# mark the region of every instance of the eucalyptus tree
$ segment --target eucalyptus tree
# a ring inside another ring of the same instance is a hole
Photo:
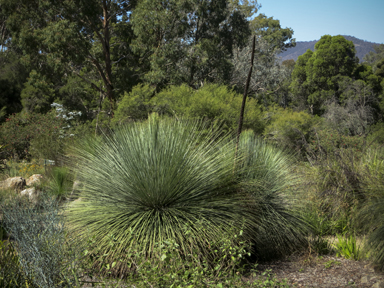
[[[313,54],[312,50],[308,49],[304,54],[298,57],[291,75],[292,81],[289,87],[291,91],[293,105],[299,108],[299,110],[309,110],[313,111],[313,105],[309,105],[307,100],[309,93],[309,86],[307,81],[306,66],[309,60]]]
[[[260,14],[249,22],[251,32],[256,38],[254,71],[251,78],[248,94],[260,100],[265,107],[273,103],[277,103],[283,106],[287,106],[288,102],[287,83],[289,80],[292,70],[288,65],[283,65],[277,56],[280,52],[296,45],[293,35],[293,30],[290,28],[282,28],[279,20],[268,17],[263,14]],[[232,61],[233,67],[230,84],[236,86],[240,91],[243,90],[249,69],[249,60],[252,49],[250,44],[244,48],[238,47],[234,50]]]
[[[279,20],[275,19],[272,17],[268,17],[264,14],[260,14],[250,21],[250,26],[251,30],[258,38],[262,38],[269,43],[280,52],[292,47],[296,47],[296,42],[295,38],[292,38],[294,33],[293,29],[289,28],[282,28]]]
[[[373,65],[377,63],[381,60],[384,59],[384,44],[374,45],[374,51],[370,51],[369,53],[365,55],[363,59],[364,61],[365,62],[373,66]]]
[[[4,51],[6,46],[6,44],[10,37],[9,31],[6,26],[6,24],[7,16],[4,14],[3,9],[0,5],[0,47],[2,51]]]
[[[47,77],[55,74],[59,78],[75,75],[109,100],[112,106],[116,98],[115,92],[120,88],[117,83],[120,78],[115,76],[121,70],[126,70],[126,67],[132,56],[129,46],[132,36],[129,19],[131,11],[136,4],[136,0],[66,0],[60,1],[38,0],[34,1],[20,0],[0,0],[1,8],[7,17],[6,26],[11,32],[11,45],[22,50],[24,62],[34,68],[39,79],[44,73]],[[49,78],[46,83],[49,87]]]
[[[21,101],[21,91],[23,88],[23,84],[29,74],[20,62],[17,54],[12,51],[6,50],[1,52],[0,53],[0,112],[0,122],[5,120],[4,116],[14,113],[20,112],[22,108]]]
[[[147,68],[143,71],[145,81],[160,87],[167,84],[175,85],[185,83],[195,88],[205,81],[225,81],[229,79],[231,68],[231,58],[234,47],[244,47],[250,35],[249,25],[245,14],[255,10],[255,3],[246,1],[245,5],[239,1],[215,0],[189,0],[185,1],[177,0],[158,1],[144,0],[139,2],[132,15],[133,30],[137,38],[133,42],[134,49],[139,53]]]
[[[314,52],[308,51],[298,59],[296,66],[293,71],[291,88],[293,93],[306,102],[306,105],[313,114],[321,114],[324,109],[322,107],[323,103],[332,99],[339,100],[342,91],[340,91],[340,82],[348,78],[352,78],[354,72],[358,65],[358,59],[355,55],[355,48],[353,42],[346,40],[342,35],[335,36],[325,35],[316,43]]]
[[[248,91],[248,95],[260,100],[264,106],[268,106],[272,101],[282,102],[275,98],[275,96],[282,87],[285,79],[289,77],[290,71],[286,66],[281,64],[276,54],[279,48],[275,47],[274,43],[269,42],[262,38],[258,38],[256,42],[255,51],[255,58],[253,72],[251,77]],[[252,51],[251,45],[249,45],[242,49],[239,48],[234,51],[234,55],[232,59],[233,67],[230,82],[230,84],[235,86],[240,91],[242,91],[248,74],[250,54]]]

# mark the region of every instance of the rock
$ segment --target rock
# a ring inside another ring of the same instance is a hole
[[[380,281],[378,282],[377,282],[371,287],[374,288],[384,288],[384,282]]]
[[[26,185],[26,181],[24,178],[20,177],[13,177],[0,182],[0,189],[14,189],[18,191],[23,190],[23,189]]]
[[[38,190],[35,189],[35,187],[31,187],[33,188],[29,188],[24,190],[20,192],[20,195],[27,196],[28,196],[30,201],[35,201],[38,196]]]
[[[76,195],[83,189],[83,185],[79,180],[78,182],[77,180],[73,182],[73,186],[72,188],[71,195]]]
[[[69,202],[69,205],[68,203],[67,208],[71,209],[76,207],[79,206],[83,205],[85,203],[83,203],[81,198],[78,198],[73,201]]]
[[[370,281],[370,277],[368,276],[363,276],[361,279],[361,284],[366,284]]]
[[[41,179],[44,177],[40,174],[35,174],[31,176],[26,180],[26,185],[29,186],[36,186],[40,185],[41,181]]]

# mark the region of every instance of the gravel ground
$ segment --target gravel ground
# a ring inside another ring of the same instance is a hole
[[[289,287],[310,287],[333,288],[345,287],[384,288],[384,273],[376,271],[368,261],[355,261],[333,256],[316,256],[293,256],[285,260],[281,260],[267,263],[260,264],[256,267],[260,274],[257,278],[262,277],[262,272],[270,269],[273,276],[282,282],[285,278]],[[122,284],[120,287],[131,287]],[[85,285],[82,287],[91,287],[91,285]],[[107,285],[106,287],[116,287],[112,286]],[[253,280],[248,278],[243,280]]]
[[[366,261],[360,261],[348,260],[340,257],[330,256],[316,256],[295,256],[288,259],[269,263],[259,264],[258,271],[272,270],[271,272],[280,280],[287,279],[288,284],[292,287],[367,287],[379,288],[384,287],[384,273],[374,270],[373,266]]]

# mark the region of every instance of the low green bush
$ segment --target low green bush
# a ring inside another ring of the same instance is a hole
[[[204,287],[213,285],[226,284],[222,287],[230,287],[230,284],[241,284],[241,275],[244,271],[245,258],[249,255],[247,243],[238,241],[237,237],[241,237],[242,231],[241,230],[239,235],[232,233],[226,237],[221,239],[216,243],[211,243],[211,251],[206,251],[214,257],[206,257],[198,250],[191,245],[187,254],[180,256],[180,247],[173,239],[165,240],[160,243],[154,243],[151,257],[140,247],[140,243],[131,246],[125,252],[130,256],[121,255],[121,259],[117,259],[113,262],[107,261],[108,256],[100,254],[92,254],[87,249],[86,253],[92,261],[91,265],[92,271],[96,271],[107,276],[114,276],[120,272],[118,267],[121,267],[118,262],[123,261],[131,273],[126,274],[124,281],[136,287]],[[109,235],[109,242],[110,250],[117,249],[120,243],[118,239],[112,235]],[[187,229],[184,230],[186,237],[196,237],[192,230]],[[91,238],[89,244],[89,248],[96,244],[95,238]],[[96,267],[95,263],[100,263]],[[206,260],[210,258],[211,262]]]
[[[12,243],[6,240],[2,240],[0,237],[0,287],[8,288],[19,287],[35,287],[31,281],[26,276],[19,262],[19,257]]]
[[[303,174],[301,184],[303,189],[308,191],[306,199],[308,206],[307,213],[312,215],[314,226],[322,226],[322,231],[320,236],[334,234],[352,233],[358,229],[355,215],[368,198],[365,192],[369,175],[366,168],[367,163],[366,156],[370,150],[363,136],[348,136],[339,134],[336,130],[318,127],[315,131],[309,143],[306,148],[308,163],[303,163],[302,168]]]
[[[367,253],[378,267],[384,268],[383,222],[384,218],[384,156],[383,149],[373,145],[367,145],[362,137],[356,136],[339,137],[342,135],[331,133],[328,138],[331,144],[326,144],[326,140],[323,140],[324,148],[318,158],[309,158],[312,162],[304,167],[305,172],[303,178],[303,189],[307,188],[307,221],[311,223],[314,228],[315,236],[339,235],[339,240],[340,245],[332,248],[342,256],[357,259],[363,257],[362,251],[358,251],[355,237],[351,235],[367,236]],[[331,143],[337,140],[340,145],[335,147]],[[347,237],[341,237],[340,235],[350,235]]]
[[[333,252],[333,248],[327,238],[327,236],[333,234],[334,224],[331,219],[327,216],[325,212],[320,210],[318,205],[316,205],[310,200],[314,198],[308,197],[300,200],[305,202],[304,208],[301,214],[304,220],[308,224],[311,229],[308,235],[309,245],[310,252],[315,252],[316,254],[323,255],[331,254]]]
[[[78,120],[82,113],[78,111],[69,111],[61,104],[56,103],[52,103],[51,107],[55,109],[55,111],[50,111],[47,115],[51,114],[56,120],[56,121],[60,121],[60,126],[55,124],[56,133],[50,133],[46,131],[35,136],[30,142],[30,154],[32,158],[39,159],[49,159],[57,162],[61,158],[66,146],[67,145],[72,142],[74,137],[78,135],[84,136],[81,134],[75,134],[76,128],[80,124]]]
[[[384,270],[384,209],[384,151],[382,147],[381,149],[372,149],[367,152],[364,158],[366,172],[364,182],[365,184],[364,195],[366,199],[365,203],[359,211],[358,218],[359,228],[368,235],[367,238],[367,253],[378,268]]]
[[[313,127],[321,120],[317,117],[314,117],[302,111],[300,112],[295,112],[288,108],[284,109],[283,108],[274,106],[265,112],[265,115],[268,120],[268,122],[263,133],[266,139],[271,141],[279,145],[301,153],[305,152],[307,143],[311,135]]]
[[[312,237],[314,238],[310,238],[309,242],[310,246],[310,252],[313,252],[319,255],[326,255],[334,253],[334,250],[329,240],[323,237],[317,236]]]
[[[155,89],[147,85],[138,84],[140,85],[135,86],[130,93],[125,93],[117,108],[113,119],[112,120],[112,125],[121,125],[121,124],[133,121],[144,120],[148,118],[148,116],[152,111],[152,106],[150,103],[151,98],[155,95],[154,90]]]
[[[380,122],[376,124],[369,127],[369,132],[367,138],[367,143],[376,142],[382,145],[384,144],[384,123]]]
[[[238,122],[242,103],[242,95],[224,85],[212,84],[205,83],[204,86],[197,90],[194,90],[190,87],[185,85],[177,86],[171,86],[167,89],[162,91],[150,100],[153,111],[157,112],[161,115],[167,115],[178,118],[182,118],[203,119],[211,123],[219,123],[222,129],[229,131],[233,131],[237,129]],[[247,98],[247,103],[245,107],[243,129],[252,129],[255,133],[260,134],[263,132],[265,124],[262,114],[261,106],[253,98]]]
[[[60,134],[60,130],[63,124],[62,120],[55,117],[55,113],[41,114],[20,114],[14,114],[5,120],[7,121],[0,126],[0,144],[5,146],[4,147],[5,158],[12,158],[16,157],[19,159],[23,159],[30,156],[30,141],[35,138],[45,135],[53,138],[51,139],[57,139]],[[55,141],[51,144],[54,145]]]
[[[26,179],[33,175],[34,174],[43,174],[45,171],[43,161],[32,160],[31,162],[27,162],[25,161],[21,162],[17,162],[10,160],[11,161],[7,161],[7,166],[9,165],[10,170],[15,169],[16,169],[16,171],[12,171],[11,174],[22,177]]]
[[[26,278],[28,282],[39,288],[50,287],[73,287],[77,282],[77,265],[81,248],[77,243],[76,239],[70,237],[65,228],[64,223],[64,218],[57,201],[51,198],[40,198],[37,204],[30,203],[25,197],[16,197],[12,201],[1,204],[2,220],[5,227],[9,235],[14,239],[15,251],[17,251],[18,259],[20,270]]]
[[[96,244],[94,237],[89,238],[89,249],[85,253],[89,259],[87,275],[91,275],[93,285],[109,285],[115,287],[119,285],[132,285],[136,287],[231,287],[289,287],[286,282],[277,280],[270,271],[259,272],[256,265],[251,264],[248,260],[249,256],[250,244],[237,239],[244,232],[236,233],[234,228],[230,234],[226,235],[216,243],[211,243],[211,251],[207,251],[214,257],[208,257],[201,255],[199,250],[190,247],[188,254],[181,257],[179,251],[180,247],[173,239],[165,240],[161,243],[155,243],[150,257],[142,250],[139,242],[127,249],[129,256],[127,264],[131,273],[126,274],[124,278],[118,279],[115,274],[119,274],[118,265],[119,260],[112,262],[105,261],[108,257],[104,255],[91,253],[92,246]],[[119,246],[118,240],[113,235],[109,235],[110,251]],[[186,237],[195,237],[193,232],[186,227],[185,231]],[[107,275],[102,282],[96,280],[99,274]],[[100,264],[95,266],[95,262]]]
[[[77,116],[79,112],[68,112],[60,104],[54,103],[50,106],[57,108],[45,114],[33,113],[20,113],[9,116],[4,123],[0,124],[0,145],[2,145],[2,156],[6,159],[16,158],[17,160],[35,158],[57,160],[59,154],[63,152],[64,145],[74,134],[71,133]]]
[[[362,257],[362,252],[359,245],[357,243],[356,239],[356,235],[351,234],[350,236],[337,234],[336,233],[337,241],[333,246],[335,250],[338,257],[341,256],[347,259],[360,260]]]
[[[35,174],[40,174],[44,175],[47,169],[44,166],[44,161],[39,161],[34,159],[30,162],[24,161],[26,160],[21,161],[17,161],[10,159],[12,160],[6,160],[5,163],[4,169],[0,175],[0,181],[8,178],[15,177],[21,177],[27,180],[31,176]],[[3,191],[0,188],[0,194],[3,192],[7,194],[5,190]],[[13,192],[14,195],[14,190],[12,189],[8,192]]]
[[[5,147],[4,145],[0,145],[0,175],[4,173],[4,171],[6,168],[6,161],[7,163],[5,156],[5,152],[4,147]]]
[[[357,135],[353,136],[341,134],[336,130],[326,127],[319,127],[314,130],[309,141],[307,148],[307,152],[313,160],[316,160],[324,158],[330,158],[335,157],[335,154],[339,154],[339,152],[349,153],[350,156],[354,158],[352,160],[357,160],[363,156],[365,152],[369,147],[365,137]]]
[[[378,268],[383,271],[384,269],[384,227],[383,223],[384,219],[384,202],[383,197],[379,199],[372,199],[363,210],[363,219],[366,221],[370,221],[368,226],[370,229],[367,240],[367,254],[369,257]]]

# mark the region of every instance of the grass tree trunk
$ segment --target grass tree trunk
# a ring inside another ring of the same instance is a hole
[[[247,94],[248,94],[248,90],[252,73],[253,67],[254,58],[255,46],[255,35],[253,38],[252,51],[251,55],[250,68],[247,79],[246,84],[244,90],[242,105],[241,107],[239,120],[238,125],[237,133],[236,146],[236,155],[237,153],[238,145],[240,136],[242,129],[244,114],[245,107]]]

